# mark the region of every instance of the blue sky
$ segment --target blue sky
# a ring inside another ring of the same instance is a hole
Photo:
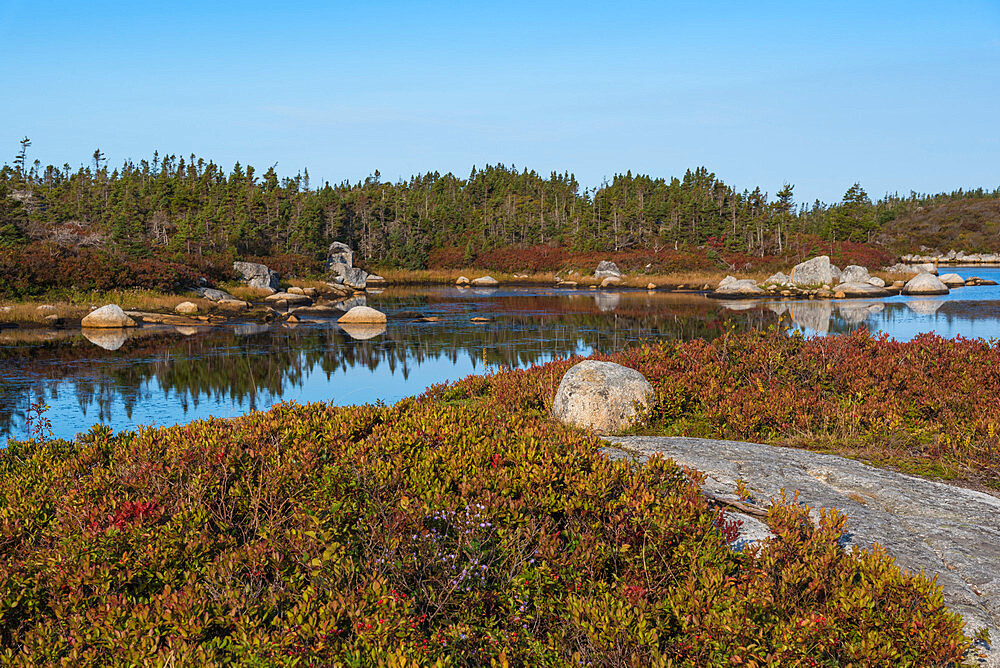
[[[376,169],[389,181],[429,169],[466,176],[473,165],[502,162],[541,171],[571,171],[588,187],[627,169],[666,177],[703,164],[737,188],[759,186],[771,193],[791,181],[798,201],[837,200],[857,180],[872,194],[1000,185],[1000,1],[978,2],[671,3],[503,2],[96,3],[0,1],[0,162],[12,162],[22,135],[33,139],[28,160],[79,166],[100,146],[113,164],[161,153],[195,154],[229,166],[237,160],[290,175],[307,166],[314,182],[362,179]]]

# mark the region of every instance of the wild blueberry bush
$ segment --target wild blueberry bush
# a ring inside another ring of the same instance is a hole
[[[0,454],[0,657],[10,665],[387,665],[801,666],[954,665],[968,646],[960,618],[945,609],[939,587],[921,575],[903,573],[884,552],[843,551],[838,542],[845,518],[825,512],[817,525],[794,500],[775,502],[768,512],[775,538],[738,551],[731,547],[736,525],[700,494],[697,475],[659,457],[639,468],[605,458],[595,437],[551,422],[546,409],[567,361],[543,367],[467,379],[388,406],[280,405],[264,413],[115,435],[99,426],[74,441],[38,439],[11,443]],[[627,352],[619,360],[664,370],[655,380],[661,397],[678,403],[659,414],[660,424],[675,423],[699,404],[669,371],[679,349],[671,345]],[[795,342],[773,348],[792,359],[811,344]],[[717,350],[706,356],[725,369]]]

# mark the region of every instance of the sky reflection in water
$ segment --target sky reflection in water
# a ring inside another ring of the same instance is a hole
[[[393,290],[369,298],[369,304],[388,313],[390,323],[384,331],[344,331],[331,319],[303,322],[294,327],[250,325],[199,330],[192,328],[144,328],[124,336],[116,332],[87,340],[78,332],[47,332],[41,338],[11,331],[0,332],[0,436],[25,437],[24,411],[32,400],[43,394],[56,437],[71,437],[100,421],[118,430],[145,425],[171,425],[211,416],[230,417],[285,401],[327,401],[342,405],[382,401],[389,403],[421,392],[430,385],[501,367],[522,367],[572,355],[615,351],[645,339],[714,337],[722,326],[763,327],[782,321],[807,335],[842,333],[865,327],[904,341],[929,330],[943,336],[1000,337],[1000,287],[961,288],[941,298],[896,297],[884,300],[717,302],[695,295],[543,290],[459,290],[452,288]],[[959,269],[956,273],[1000,280],[1000,269]],[[491,322],[471,323],[472,316],[487,316]],[[418,316],[436,316],[438,322],[418,322]]]

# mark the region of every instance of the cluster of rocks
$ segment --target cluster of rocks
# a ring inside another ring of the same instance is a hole
[[[380,285],[385,283],[385,279],[375,274],[371,274],[353,265],[354,252],[349,246],[341,242],[335,242],[328,248],[327,271],[335,275],[332,282],[359,290],[364,290],[370,285]]]
[[[905,263],[954,264],[1000,264],[1000,254],[994,253],[977,253],[967,254],[963,251],[950,250],[946,253],[922,254],[912,254],[902,255],[900,259]]]
[[[849,265],[842,270],[831,263],[828,256],[818,256],[794,266],[789,276],[780,272],[773,275],[759,285],[752,279],[738,279],[732,276],[725,277],[709,296],[720,298],[800,297],[815,298],[878,298],[895,294],[914,295],[936,295],[947,294],[951,288],[969,285],[989,285],[994,283],[975,277],[966,280],[955,274],[948,274],[939,278],[932,264],[929,268],[922,266],[906,267],[907,273],[917,273],[908,281],[899,280],[888,286],[883,279],[870,275],[867,268],[857,265]]]

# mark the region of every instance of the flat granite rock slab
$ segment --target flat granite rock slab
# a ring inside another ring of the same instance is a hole
[[[682,437],[612,437],[605,439],[615,445],[602,450],[610,458],[640,462],[657,453],[706,474],[704,489],[720,497],[735,499],[736,480],[742,479],[755,498],[764,503],[785,491],[789,499],[798,490],[800,502],[810,506],[816,516],[818,508],[837,508],[848,516],[843,545],[864,548],[879,544],[906,570],[937,577],[949,609],[964,616],[968,635],[983,627],[989,630],[992,647],[975,649],[986,654],[980,665],[1000,667],[1000,499],[987,494],[881,469],[841,457],[795,449],[749,443]],[[747,525],[748,516],[740,516],[749,530],[740,539],[749,542],[763,537],[759,521]]]

